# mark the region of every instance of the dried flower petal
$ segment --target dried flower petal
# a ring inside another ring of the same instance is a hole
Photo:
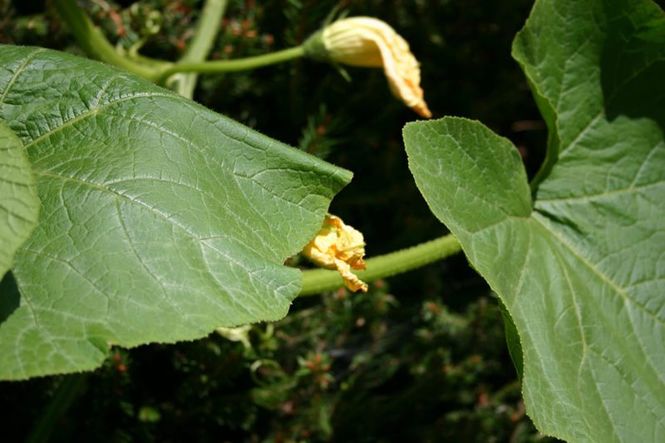
[[[328,269],[336,269],[341,275],[348,289],[352,291],[359,291],[366,292],[368,288],[367,284],[361,281],[350,269],[360,270],[365,269],[365,263],[363,259],[365,252],[364,248],[365,244],[362,233],[350,226],[343,223],[341,219],[333,215],[327,215],[319,232],[314,239],[309,242],[303,250],[304,255],[318,265]]]

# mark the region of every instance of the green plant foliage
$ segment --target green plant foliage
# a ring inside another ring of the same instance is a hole
[[[34,178],[30,169],[30,165],[23,151],[23,147],[20,141],[0,119],[0,280],[11,266],[14,255],[18,247],[26,240],[37,223],[39,208],[39,203],[34,185]]]
[[[53,442],[92,441],[112,441],[277,442],[489,442],[544,443],[552,441],[539,435],[525,416],[518,383],[506,356],[500,310],[482,287],[467,287],[459,299],[467,304],[458,310],[414,291],[396,299],[388,285],[381,281],[360,297],[343,290],[317,297],[299,298],[287,317],[272,324],[243,326],[232,330],[244,340],[229,340],[216,333],[204,339],[167,346],[155,344],[129,350],[115,349],[99,370],[89,374],[33,379],[26,383],[0,383],[0,401],[10,405],[12,397],[21,399],[3,415],[4,441],[29,441],[25,435],[38,429],[35,419],[25,421],[26,411],[39,412],[55,397],[72,390],[78,397],[58,420],[50,436]],[[77,394],[74,379],[85,386]]]
[[[268,138],[181,97],[108,66],[53,51],[7,46],[0,48],[0,89],[5,91],[0,113],[23,142],[35,174],[42,205],[40,224],[16,256],[13,272],[21,294],[20,307],[0,324],[0,378],[14,379],[95,368],[105,359],[110,344],[133,346],[148,342],[170,342],[204,336],[216,327],[282,318],[300,288],[300,271],[281,265],[287,257],[299,251],[318,229],[332,196],[351,179],[349,173]]]
[[[550,132],[548,157],[533,186],[533,200],[522,163],[513,145],[477,122],[454,118],[408,124],[403,131],[412,172],[433,213],[458,237],[470,261],[503,299],[519,334],[523,353],[523,392],[529,413],[540,431],[572,441],[663,441],[665,408],[665,304],[665,255],[665,204],[665,14],[651,1],[540,0],[514,43],[514,54],[526,73]]]

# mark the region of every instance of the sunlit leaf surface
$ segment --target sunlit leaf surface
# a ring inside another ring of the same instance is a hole
[[[11,266],[14,255],[17,249],[28,237],[36,224],[39,210],[39,204],[29,163],[23,151],[23,147],[20,141],[4,123],[0,120],[0,280]]]
[[[512,144],[477,122],[454,118],[409,124],[404,132],[411,169],[434,214],[459,238],[471,263],[487,280],[508,309],[520,337],[523,354],[523,392],[529,414],[541,431],[571,441],[659,442],[665,440],[665,131],[665,14],[651,1],[539,0],[514,45],[514,55],[525,71],[550,132],[548,158],[531,191],[520,158]]]
[[[218,327],[282,318],[300,287],[300,271],[281,265],[287,257],[299,251],[319,228],[332,196],[350,180],[350,173],[274,141],[190,101],[116,69],[95,62],[52,51],[0,46],[0,116],[22,140],[35,173],[42,208],[38,227],[17,254],[13,270],[20,292],[19,307],[0,324],[0,377],[14,379],[95,368],[105,358],[110,344],[133,346],[150,342],[170,342],[201,337]]]

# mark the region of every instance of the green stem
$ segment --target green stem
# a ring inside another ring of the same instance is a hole
[[[180,60],[183,62],[198,62],[204,60],[207,56],[212,48],[216,37],[219,30],[222,18],[227,5],[227,0],[207,0],[201,12],[201,15],[196,27],[194,36],[185,53]]]
[[[82,374],[73,374],[65,377],[58,386],[51,400],[36,423],[26,441],[28,443],[39,443],[48,441],[59,420],[63,417],[76,398],[80,395],[85,386],[86,376]]]
[[[195,29],[195,34],[186,52],[180,60],[181,63],[200,62],[205,61],[214,44],[227,4],[227,0],[207,0],[201,12],[200,18]],[[198,76],[195,72],[190,74],[183,74],[176,79],[177,83],[176,88],[179,94],[191,99],[195,88]]]
[[[97,28],[83,10],[76,4],[76,0],[54,0],[54,4],[60,15],[71,31],[74,35],[77,41],[87,54],[100,60],[123,68],[133,73],[154,81],[158,76],[159,70],[153,67],[142,64],[132,60],[118,53],[110,42],[108,41],[99,28]],[[160,65],[162,69],[170,64],[163,62]]]
[[[181,72],[212,73],[219,73],[249,70],[283,62],[303,57],[305,52],[302,46],[299,46],[272,53],[239,59],[201,62],[179,62],[163,70],[158,81],[162,81],[173,74]]]
[[[369,282],[388,277],[421,267],[425,265],[457,253],[462,249],[458,241],[452,234],[445,236],[402,250],[366,260],[366,270],[357,273],[358,277],[364,281]],[[302,288],[299,296],[315,295],[322,292],[335,290],[344,286],[341,276],[335,271],[320,269],[302,271]]]
[[[126,58],[139,64],[159,70],[171,65],[173,63],[162,60],[152,58],[141,55],[138,51],[132,51],[130,47],[125,56]],[[122,55],[122,53],[119,54]]]

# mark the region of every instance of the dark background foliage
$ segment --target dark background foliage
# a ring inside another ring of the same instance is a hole
[[[284,321],[234,331],[246,341],[232,341],[217,333],[196,342],[114,350],[103,368],[85,376],[44,378],[20,383],[0,383],[3,434],[11,441],[22,441],[36,426],[62,383],[78,383],[77,394],[52,431],[52,441],[272,441],[277,442],[334,441],[404,441],[525,442],[547,440],[536,432],[524,412],[519,382],[506,348],[500,311],[489,289],[461,255],[374,285],[367,295],[352,295],[343,290],[297,300]],[[269,135],[355,172],[354,181],[335,199],[331,211],[364,232],[370,257],[445,234],[445,229],[430,213],[408,173],[400,128],[417,116],[391,96],[382,71],[349,68],[350,83],[331,66],[302,60],[245,73],[201,77],[194,99]],[[457,115],[482,121],[518,146],[531,175],[543,157],[546,133],[521,71],[509,55],[512,38],[525,22],[532,0],[439,0],[433,1],[231,0],[211,57],[218,59],[254,55],[299,44],[322,23],[333,9],[355,15],[373,15],[391,24],[407,40],[421,64],[423,89],[434,116]],[[188,44],[202,1],[164,0],[123,1],[87,0],[82,3],[111,40],[126,48],[143,41],[143,54],[175,60]],[[41,46],[81,53],[48,2],[31,0],[0,1],[0,42]]]

